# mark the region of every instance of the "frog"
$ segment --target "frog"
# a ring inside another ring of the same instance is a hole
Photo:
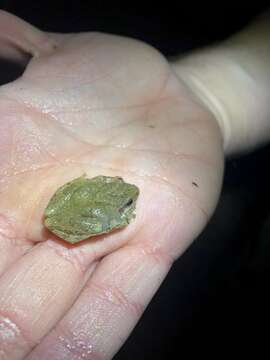
[[[117,229],[120,229],[128,225],[136,216],[135,212],[136,202],[139,195],[139,189],[136,185],[125,182],[122,177],[117,176],[113,177],[100,175],[92,178],[87,178],[84,174],[61,186],[53,195],[46,206],[44,213],[44,226],[51,232],[63,240],[69,243],[74,244],[94,236],[109,233]]]

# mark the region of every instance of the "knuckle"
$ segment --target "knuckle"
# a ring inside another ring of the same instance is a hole
[[[0,359],[10,359],[12,354],[15,352],[21,353],[25,353],[29,351],[35,345],[32,340],[29,339],[24,332],[21,327],[19,327],[18,323],[11,319],[11,317],[0,313],[0,348],[1,350],[0,355]]]
[[[128,298],[128,296],[124,294],[124,292],[120,290],[117,286],[113,285],[98,283],[92,281],[90,286],[92,287],[95,292],[96,296],[102,301],[108,303],[113,306],[124,310],[127,310],[133,313],[136,317],[140,317],[144,309],[142,305],[137,302],[135,302]]]

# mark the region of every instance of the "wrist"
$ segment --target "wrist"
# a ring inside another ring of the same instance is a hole
[[[256,120],[260,116],[260,124],[268,124],[269,108],[269,98],[268,93],[255,76],[251,74],[239,59],[237,51],[229,46],[224,45],[197,51],[172,64],[173,67],[181,81],[185,83],[197,97],[213,114],[221,130],[223,136],[224,150],[226,154],[249,150],[265,140],[269,137],[269,132],[262,131],[263,127],[259,126]],[[255,67],[253,59],[250,61]]]

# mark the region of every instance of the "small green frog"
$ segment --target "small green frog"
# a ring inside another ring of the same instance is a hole
[[[136,185],[125,183],[121,177],[98,176],[91,179],[82,176],[64,185],[57,190],[49,202],[45,210],[45,226],[52,232],[64,240],[73,244],[93,236],[110,232],[115,229],[121,228],[129,224],[132,219],[135,218],[135,205],[140,191]]]

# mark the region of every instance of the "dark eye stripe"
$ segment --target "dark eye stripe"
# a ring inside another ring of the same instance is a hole
[[[130,206],[131,204],[132,206],[133,200],[134,199],[129,199],[127,203],[119,209],[119,212],[122,213],[125,209],[125,208]]]
[[[129,206],[133,203],[133,199],[131,199],[126,203],[125,207],[128,206]]]

